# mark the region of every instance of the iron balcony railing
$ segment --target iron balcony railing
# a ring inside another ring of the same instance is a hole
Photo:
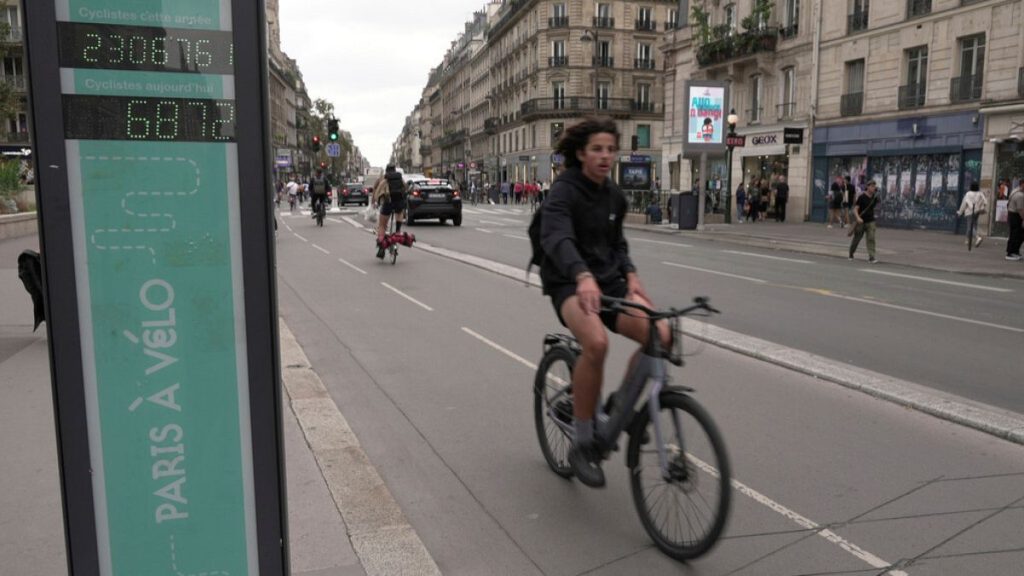
[[[753,30],[738,34],[723,35],[712,39],[698,48],[697,53],[697,61],[700,66],[708,66],[764,52],[775,52],[779,36],[776,28],[767,27],[759,30]]]
[[[22,28],[18,27],[10,27],[2,41],[13,43],[18,43],[23,41],[23,32]]]
[[[608,114],[621,115],[626,115],[636,112],[647,112],[636,109],[634,100],[622,98],[565,97],[548,97],[528,100],[521,105],[521,118],[525,120],[542,115],[573,115],[591,112],[596,109]],[[653,110],[657,112],[657,106]]]
[[[548,21],[549,28],[563,28],[569,26],[569,20],[568,16],[561,16],[557,17],[550,17]]]
[[[982,93],[982,74],[976,74],[969,76],[963,76],[952,78],[950,88],[950,99],[952,103],[972,101],[981,99]]]
[[[634,68],[642,70],[655,70],[655,62],[652,58],[641,59],[643,58],[634,59]]]
[[[647,101],[640,101],[634,100],[632,103],[632,111],[639,113],[644,113],[653,114],[660,113],[660,107],[655,103]]]
[[[848,34],[868,29],[869,12],[865,10],[866,11],[856,11],[853,13],[848,15]]]
[[[554,57],[549,57],[548,61],[549,67],[561,67],[568,66],[568,56],[556,56]]]
[[[484,131],[488,134],[492,134],[496,133],[500,125],[499,119],[496,117],[485,118],[484,125]]]
[[[779,34],[783,39],[787,39],[795,37],[799,33],[798,24],[794,23],[779,29]]]
[[[25,92],[27,85],[26,77],[22,76],[3,76],[3,81],[10,85],[15,92]]]
[[[598,67],[605,67],[609,68],[614,67],[614,58],[609,56],[600,56],[592,58],[592,65]]]
[[[841,116],[856,116],[862,114],[863,110],[863,92],[853,93],[844,94],[841,96],[840,109]]]
[[[651,20],[635,20],[635,30],[640,31],[656,31],[657,27],[655,21]]]
[[[787,120],[791,119],[795,116],[796,104],[795,102],[790,102],[777,105],[777,115],[780,120]]]
[[[671,30],[677,28],[677,21],[673,20],[669,20],[665,22],[664,23],[664,30]]]
[[[614,28],[615,19],[611,17],[593,17],[593,26],[597,28]]]
[[[898,108],[901,110],[923,107],[925,103],[926,87],[925,83],[913,83],[905,85],[899,87],[898,94]]]

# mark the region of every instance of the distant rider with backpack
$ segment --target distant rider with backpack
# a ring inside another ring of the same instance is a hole
[[[309,181],[308,188],[311,199],[312,218],[315,219],[319,207],[321,202],[326,202],[328,194],[332,189],[328,180],[323,174],[322,170],[318,169],[314,177]]]
[[[377,258],[383,259],[386,251],[385,237],[391,215],[396,217],[395,232],[400,234],[406,208],[406,187],[401,174],[394,165],[387,165],[384,176],[375,185],[373,196],[374,203],[380,203],[380,208],[377,232]]]

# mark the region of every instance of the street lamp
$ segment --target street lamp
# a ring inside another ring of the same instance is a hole
[[[726,188],[726,197],[725,224],[732,224],[732,187],[731,183],[732,163],[732,156],[736,138],[735,129],[739,119],[735,109],[730,109],[727,119],[729,130],[726,140],[727,145]]]
[[[594,42],[592,62],[593,68],[593,79],[594,115],[598,115],[598,72],[599,68],[598,53],[599,39],[597,29],[586,29],[580,40],[584,42]]]

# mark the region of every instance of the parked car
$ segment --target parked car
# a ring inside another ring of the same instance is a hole
[[[460,226],[462,221],[462,201],[459,192],[453,189],[446,179],[421,179],[408,181],[409,187],[407,198],[407,211],[406,220],[411,226],[416,220],[431,219],[438,219],[440,223],[444,224],[450,219],[455,226]]]
[[[363,183],[353,182],[343,185],[340,190],[338,205],[343,206],[350,203],[354,203],[360,205],[368,205],[372,191],[372,189],[367,188]]]

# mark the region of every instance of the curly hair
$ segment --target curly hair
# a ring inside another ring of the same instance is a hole
[[[607,133],[613,135],[618,146],[620,134],[614,121],[607,117],[591,117],[585,118],[580,122],[567,128],[556,145],[555,152],[563,156],[566,168],[580,167],[581,163],[577,157],[577,152],[585,149],[592,135],[600,133]]]

